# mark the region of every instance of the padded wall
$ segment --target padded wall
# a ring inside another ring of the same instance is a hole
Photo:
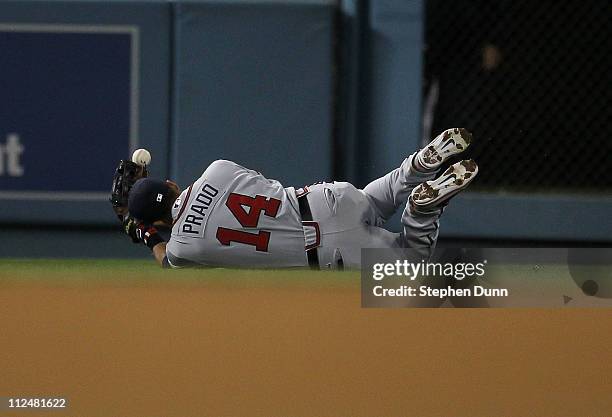
[[[334,74],[333,57],[335,5],[330,1],[260,2],[245,1],[181,2],[176,5],[174,78],[175,88],[172,146],[172,174],[183,187],[198,178],[209,163],[216,159],[229,159],[279,180],[286,185],[302,185],[329,178],[332,171],[332,111]]]

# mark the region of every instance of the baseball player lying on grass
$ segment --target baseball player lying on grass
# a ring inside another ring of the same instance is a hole
[[[115,176],[112,202],[123,221],[125,231],[136,242],[141,242],[151,249],[157,262],[163,267],[221,266],[271,268],[299,267],[324,268],[360,268],[361,248],[412,248],[425,258],[431,255],[437,241],[440,216],[449,199],[462,190],[475,178],[479,168],[473,160],[464,160],[449,167],[441,176],[437,177],[439,168],[448,158],[465,150],[470,144],[471,134],[464,129],[448,129],[438,136],[426,147],[406,158],[399,167],[384,176],[373,181],[361,190],[346,182],[319,183],[298,189],[284,186],[277,181],[230,161],[218,160],[209,165],[200,178],[183,191],[174,182],[140,178],[131,184],[121,164]],[[402,233],[392,233],[381,227],[402,206]],[[171,226],[171,236],[166,243],[155,226]],[[132,176],[132,180],[147,175],[145,167]]]

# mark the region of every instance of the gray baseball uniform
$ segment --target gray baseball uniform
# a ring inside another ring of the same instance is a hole
[[[205,266],[284,267],[303,267],[308,265],[305,247],[317,246],[320,267],[335,267],[340,258],[346,267],[359,268],[361,248],[394,248],[405,247],[418,249],[422,255],[429,256],[437,239],[440,210],[426,215],[411,213],[406,203],[413,187],[435,177],[435,172],[421,173],[413,168],[412,155],[404,160],[399,168],[374,181],[361,190],[346,182],[320,183],[296,190],[292,187],[284,188],[278,181],[268,179],[259,173],[229,161],[221,160],[213,162],[198,180],[182,193],[175,203],[172,212],[174,221],[171,237],[167,244],[166,253],[172,267]],[[405,206],[402,217],[403,232],[393,233],[380,227],[401,205]],[[308,199],[314,222],[302,223],[297,196]]]

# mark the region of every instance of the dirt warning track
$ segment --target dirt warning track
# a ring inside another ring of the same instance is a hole
[[[606,416],[612,409],[610,392],[612,320],[609,310],[554,310],[360,309],[358,285],[322,286],[300,284],[271,287],[181,284],[165,285],[159,282],[149,285],[78,285],[4,284],[0,290],[0,396],[66,396],[70,402],[68,410],[27,413],[49,416],[414,416]],[[21,413],[0,411],[0,415],[25,415]]]

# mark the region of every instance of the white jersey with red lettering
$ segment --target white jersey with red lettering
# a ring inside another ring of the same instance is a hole
[[[303,267],[308,265],[303,228],[293,188],[285,189],[278,181],[268,179],[256,171],[250,170],[230,161],[218,160],[209,165],[201,177],[182,193],[174,204],[172,211],[174,221],[171,236],[167,244],[166,253],[171,267],[200,266]]]

